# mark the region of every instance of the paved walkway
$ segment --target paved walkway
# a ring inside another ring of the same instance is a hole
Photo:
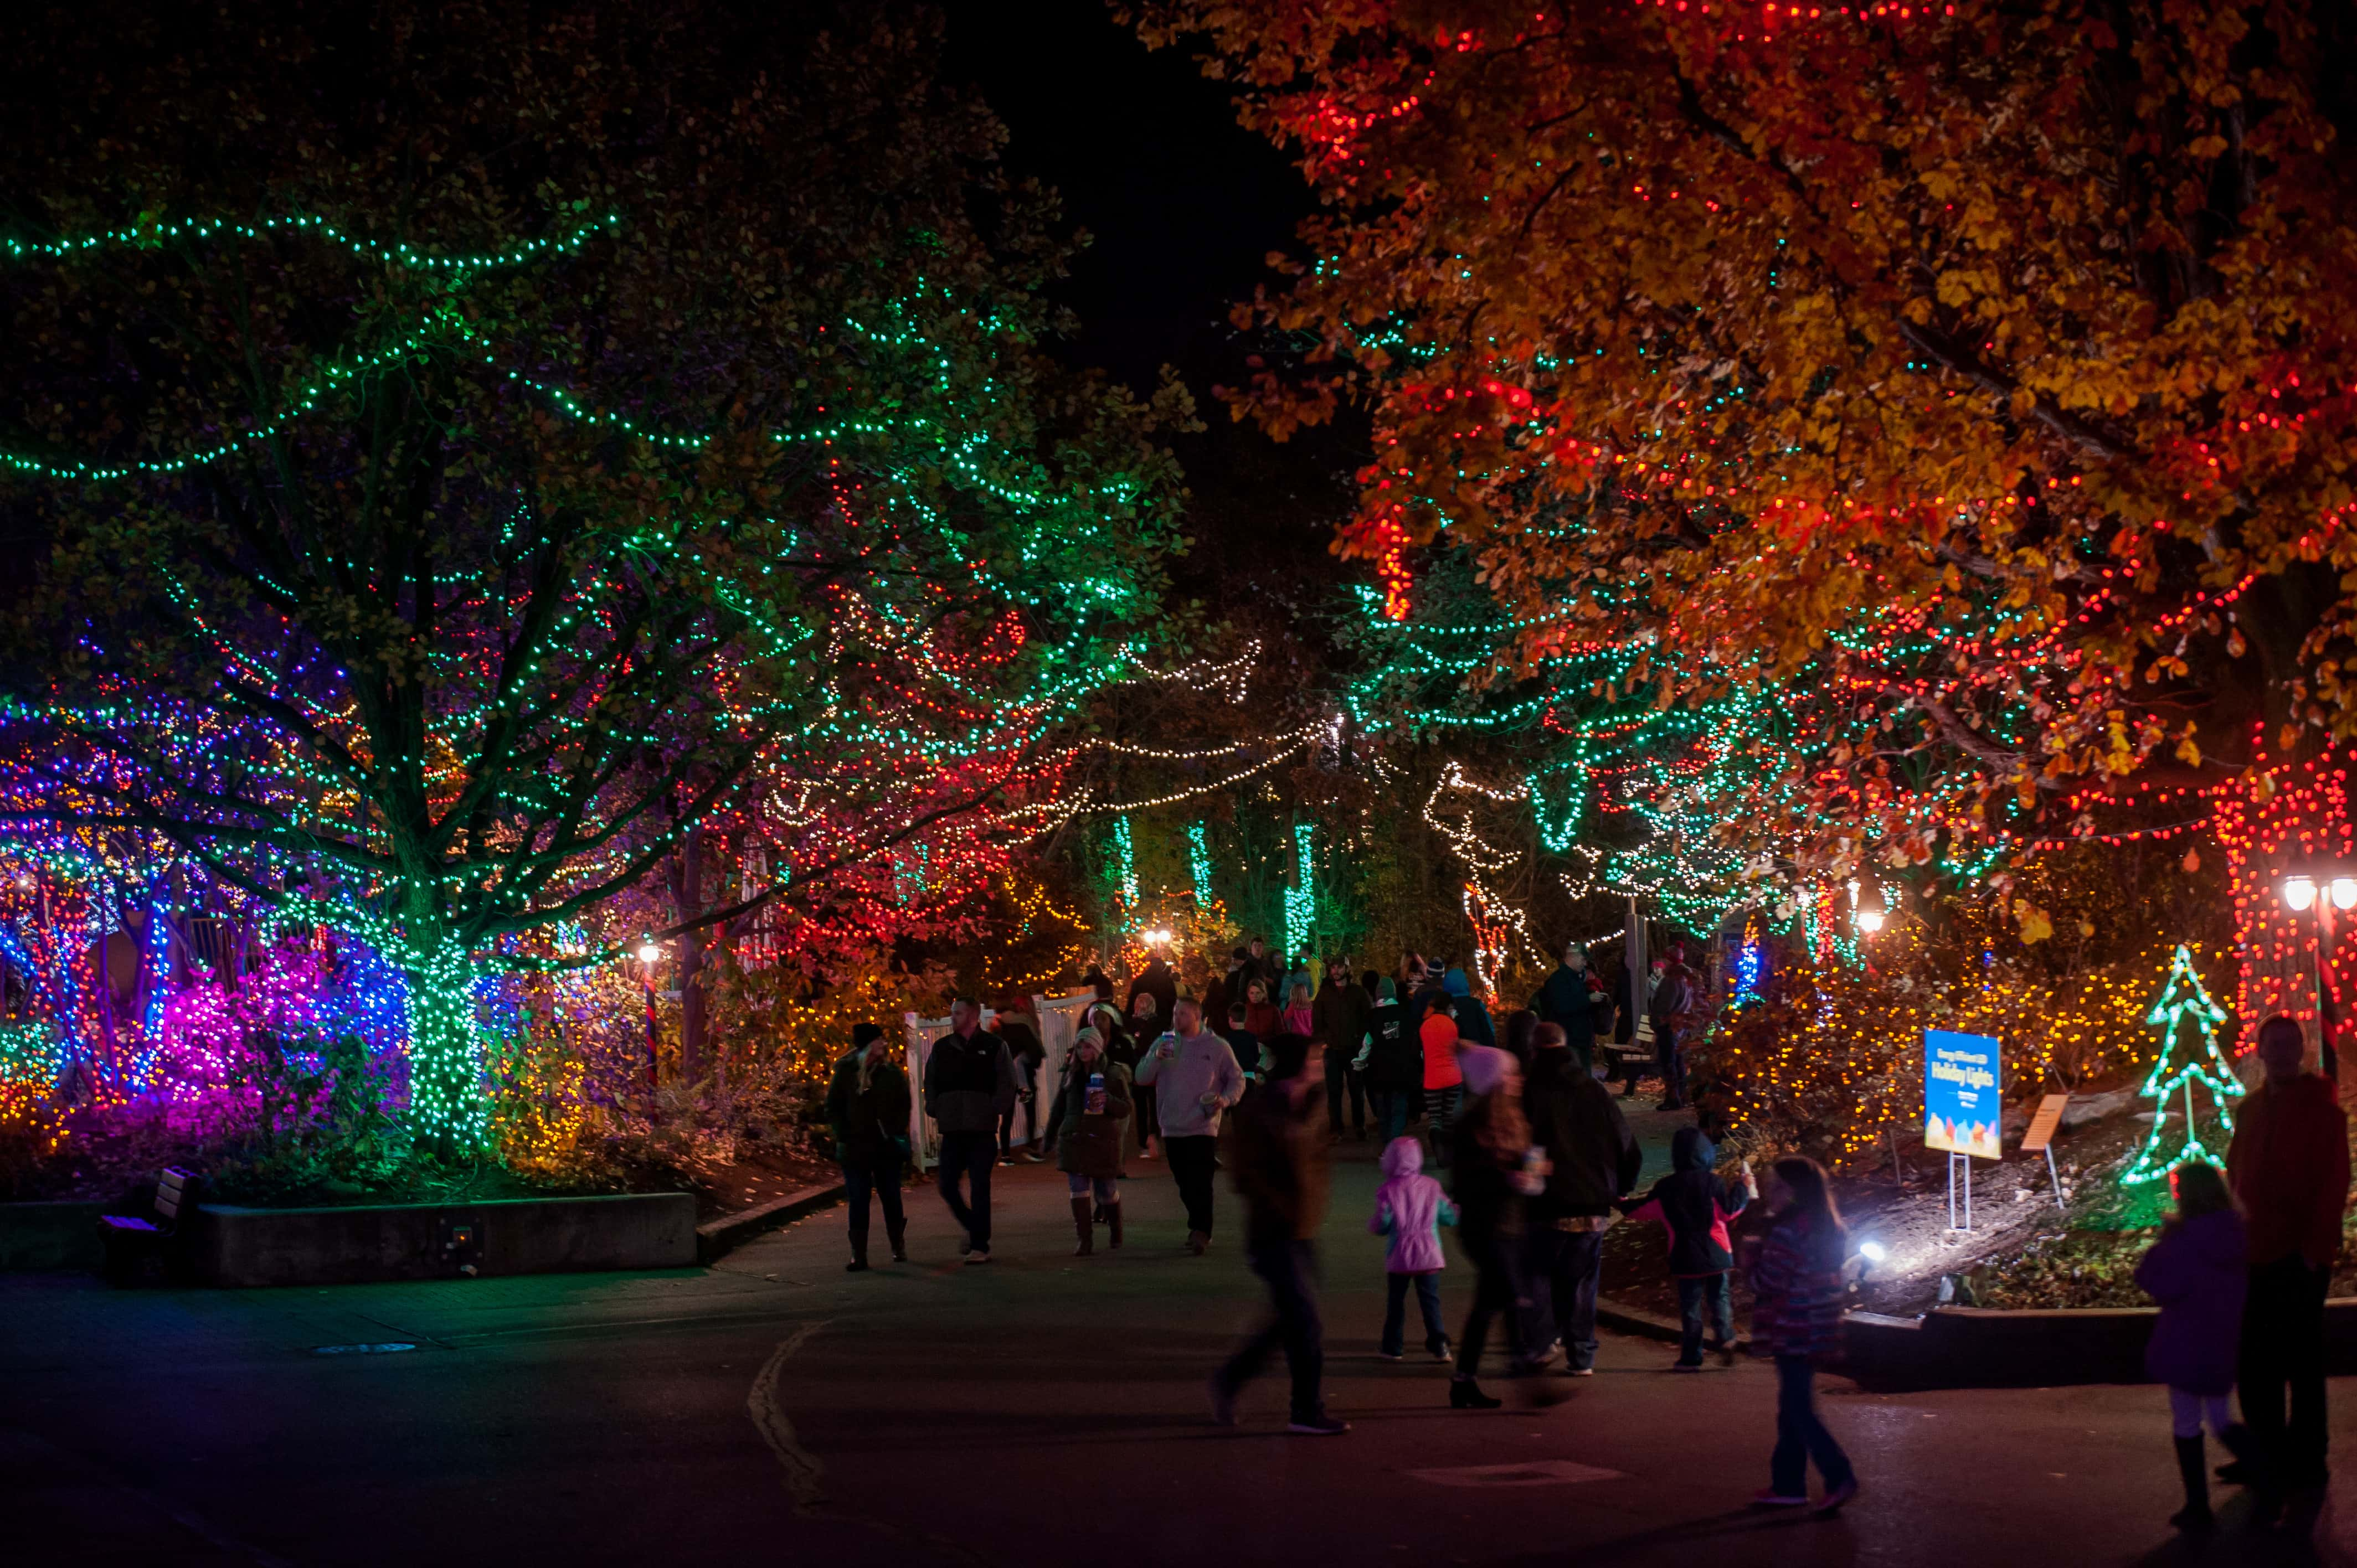
[[[1132,1246],[1075,1262],[1060,1177],[1039,1166],[1001,1173],[1000,1262],[959,1268],[951,1227],[930,1192],[912,1192],[912,1263],[845,1276],[839,1210],[754,1242],[709,1271],[241,1293],[113,1293],[80,1278],[0,1277],[0,1482],[10,1547],[76,1552],[75,1563],[791,1563],[1200,1568],[1206,1563],[1556,1563],[1971,1565],[2357,1561],[2357,1494],[2338,1487],[2307,1539],[2224,1534],[2201,1552],[2179,1547],[2163,1521],[2176,1502],[2162,1400],[2148,1388],[1869,1395],[1833,1383],[1828,1418],[1859,1463],[1867,1492],[1838,1521],[1754,1515],[1742,1505],[1764,1478],[1774,1391],[1760,1365],[1675,1377],[1663,1344],[1607,1337],[1598,1371],[1555,1408],[1450,1412],[1441,1367],[1373,1359],[1382,1301],[1379,1243],[1362,1230],[1375,1171],[1361,1158],[1340,1167],[1326,1248],[1330,1402],[1357,1430],[1332,1441],[1283,1435],[1281,1381],[1257,1384],[1236,1432],[1207,1423],[1203,1379],[1259,1308],[1235,1249],[1231,1197],[1211,1256],[1189,1258],[1168,1175],[1146,1163],[1127,1186]],[[1444,1290],[1452,1328],[1464,1311],[1469,1277],[1453,1266]],[[2344,1452],[2357,1421],[2357,1388],[2335,1388]],[[407,1343],[415,1350],[317,1354],[318,1348]]]

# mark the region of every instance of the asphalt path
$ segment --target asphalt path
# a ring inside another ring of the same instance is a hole
[[[1043,1166],[1000,1171],[996,1262],[960,1267],[953,1229],[930,1190],[910,1191],[912,1262],[847,1276],[839,1209],[747,1245],[710,1270],[251,1292],[113,1291],[76,1276],[0,1277],[0,1561],[87,1563],[766,1563],[1199,1568],[1207,1563],[1965,1565],[2357,1563],[2357,1496],[2340,1485],[2289,1532],[2253,1533],[2228,1490],[2218,1536],[2189,1547],[2164,1522],[2178,1502],[2162,1396],[2145,1387],[1871,1395],[1828,1378],[1824,1407],[1861,1472],[1864,1494],[1836,1520],[1750,1511],[1772,1437],[1773,1379],[1759,1363],[1676,1376],[1665,1344],[1608,1335],[1594,1379],[1550,1380],[1551,1406],[1517,1400],[1495,1413],[1448,1411],[1445,1369],[1419,1357],[1394,1365],[1373,1356],[1383,1302],[1380,1242],[1363,1230],[1376,1173],[1361,1155],[1340,1163],[1324,1251],[1329,1405],[1355,1427],[1339,1439],[1286,1435],[1281,1367],[1248,1391],[1239,1428],[1210,1424],[1204,1380],[1262,1309],[1238,1251],[1232,1195],[1211,1255],[1192,1258],[1168,1173],[1139,1161],[1125,1187],[1129,1246],[1075,1261],[1062,1179]],[[1443,1293],[1452,1332],[1467,1304],[1470,1276],[1453,1258]],[[2336,1384],[2335,1433],[2347,1453],[2357,1390]]]

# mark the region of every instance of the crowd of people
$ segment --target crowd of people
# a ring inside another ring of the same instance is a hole
[[[1124,1244],[1121,1183],[1133,1158],[1167,1165],[1186,1213],[1188,1251],[1209,1251],[1217,1222],[1216,1173],[1224,1165],[1244,1207],[1244,1258],[1268,1294],[1269,1319],[1210,1379],[1213,1419],[1232,1423],[1244,1385],[1279,1351],[1290,1373],[1289,1431],[1312,1435],[1350,1430],[1325,1409],[1316,1242],[1326,1216],[1333,1144],[1372,1137],[1383,1178],[1366,1225],[1385,1241],[1386,1305],[1377,1354],[1405,1359],[1407,1299],[1415,1297],[1426,1354],[1449,1365],[1449,1406],[1491,1410],[1504,1402],[1479,1381],[1494,1332],[1503,1371],[1548,1403],[1554,1378],[1593,1375],[1604,1230],[1621,1219],[1663,1226],[1680,1307],[1679,1371],[1736,1358],[1731,1279],[1748,1268],[1754,1303],[1750,1345],[1777,1369],[1777,1431],[1760,1507],[1838,1509],[1857,1493],[1857,1471],[1815,1410],[1814,1369],[1839,1346],[1849,1247],[1826,1172],[1799,1155],[1727,1175],[1701,1125],[1674,1131],[1671,1174],[1637,1194],[1642,1153],[1620,1104],[1636,1089],[1628,1014],[1644,1006],[1666,1110],[1684,1106],[1684,1055],[1702,1010],[1703,983],[1673,945],[1643,983],[1598,981],[1578,944],[1499,1036],[1462,970],[1406,954],[1392,974],[1355,971],[1346,958],[1286,967],[1253,941],[1197,996],[1158,957],[1135,978],[1123,1006],[1100,975],[1044,1123],[1039,1114],[1039,1035],[1019,1004],[1002,1008],[992,1030],[974,999],[960,997],[926,1060],[920,1103],[939,1132],[938,1182],[970,1265],[991,1260],[991,1170],[1016,1158],[1012,1112],[1026,1106],[1034,1160],[1051,1156],[1069,1180],[1076,1257]],[[2148,1370],[2169,1387],[2189,1530],[2210,1523],[2203,1424],[2232,1452],[2221,1477],[2254,1488],[2264,1514],[2290,1488],[2320,1485],[2325,1457],[2323,1300],[2350,1177],[2344,1120],[2330,1083],[2304,1069],[2299,1026],[2276,1017],[2258,1033],[2266,1076],[2244,1107],[2224,1174],[2194,1160],[2174,1173],[2178,1211],[2137,1275],[2162,1307]],[[827,1103],[845,1180],[853,1271],[867,1269],[870,1198],[881,1200],[892,1257],[906,1258],[900,1190],[912,1090],[874,1025],[861,1025],[834,1075]],[[1471,1300],[1452,1338],[1438,1290],[1449,1230],[1473,1275]],[[2244,1421],[2228,1420],[2225,1395],[2239,1385]]]

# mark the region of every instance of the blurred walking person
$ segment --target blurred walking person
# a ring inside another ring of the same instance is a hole
[[[1456,1124],[1457,1148],[1451,1176],[1458,1209],[1459,1240],[1476,1271],[1475,1296],[1458,1341],[1457,1365],[1450,1385],[1450,1405],[1456,1409],[1495,1409],[1503,1402],[1480,1391],[1476,1380],[1491,1323],[1503,1314],[1512,1334],[1519,1293],[1519,1259],[1527,1195],[1545,1177],[1544,1156],[1532,1146],[1521,1102],[1521,1081],[1512,1058],[1501,1050],[1478,1049],[1465,1053],[1464,1082],[1473,1094]]]
[[[1328,1415],[1322,1399],[1322,1326],[1318,1307],[1315,1239],[1323,1219],[1329,1191],[1329,1155],[1318,1101],[1323,1077],[1309,1070],[1314,1044],[1305,1036],[1285,1033],[1272,1043],[1273,1076],[1239,1112],[1230,1129],[1229,1146],[1234,1183],[1247,1208],[1246,1250],[1251,1267],[1268,1288],[1273,1314],[1268,1324],[1247,1339],[1212,1378],[1210,1391],[1215,1422],[1234,1424],[1236,1397],[1275,1350],[1281,1346],[1291,1378],[1288,1432],[1318,1436],[1348,1433],[1350,1424]]]
[[[1825,1485],[1816,1511],[1832,1515],[1858,1493],[1852,1462],[1821,1420],[1814,1402],[1813,1379],[1816,1359],[1835,1352],[1840,1345],[1846,1232],[1822,1166],[1803,1155],[1776,1160],[1764,1196],[1772,1220],[1751,1273],[1755,1295],[1753,1342],[1774,1359],[1778,1385],[1777,1439],[1771,1457],[1771,1485],[1753,1498],[1755,1507],[1807,1508],[1807,1467],[1813,1461]]]

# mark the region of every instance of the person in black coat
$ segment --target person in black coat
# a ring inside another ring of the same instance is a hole
[[[1596,1350],[1596,1305],[1604,1231],[1612,1221],[1615,1201],[1631,1191],[1641,1169],[1642,1151],[1609,1091],[1572,1057],[1559,1026],[1543,1023],[1534,1034],[1534,1064],[1524,1087],[1524,1104],[1534,1144],[1543,1150],[1550,1165],[1543,1189],[1532,1198],[1523,1266],[1523,1298],[1529,1305],[1522,1340],[1534,1356],[1559,1336],[1571,1375],[1591,1372]]]
[[[1587,955],[1583,948],[1574,942],[1566,946],[1559,967],[1550,975],[1534,999],[1533,1008],[1542,1022],[1555,1024],[1564,1029],[1571,1052],[1585,1065],[1592,1065],[1596,1027],[1591,1013]]]
[[[1372,985],[1376,996],[1368,1015],[1368,1044],[1362,1048],[1363,1071],[1373,1114],[1378,1149],[1405,1133],[1413,1095],[1420,1091],[1424,1071],[1420,1039],[1407,1026],[1394,981],[1367,972],[1361,983]]]
[[[1157,1016],[1166,1021],[1173,1017],[1178,993],[1176,975],[1160,953],[1156,952],[1130,986],[1125,1006],[1132,1015],[1135,1015],[1137,997],[1142,993],[1151,994],[1155,998]]]
[[[911,1123],[911,1096],[906,1073],[891,1060],[883,1029],[871,1022],[854,1026],[852,1052],[836,1061],[824,1106],[845,1181],[852,1258],[846,1272],[867,1271],[870,1197],[881,1201],[890,1251],[895,1261],[905,1261],[905,1220],[901,1200],[901,1182]]]

